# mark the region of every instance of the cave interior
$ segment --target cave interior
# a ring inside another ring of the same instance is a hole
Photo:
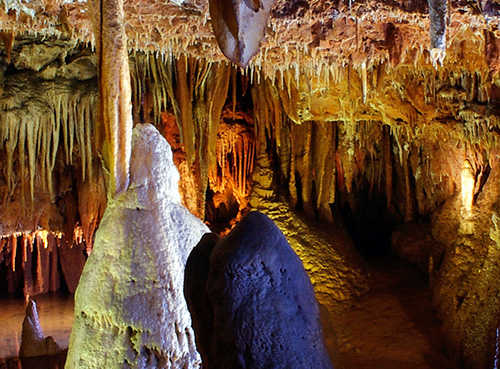
[[[217,234],[225,235],[252,209],[265,213],[277,224],[301,259],[313,283],[318,301],[331,313],[334,326],[343,326],[351,310],[378,288],[373,284],[389,272],[406,278],[400,268],[413,271],[428,294],[449,368],[497,368],[500,321],[500,12],[500,4],[493,0],[399,0],[308,0],[244,1],[168,0],[83,1],[61,0],[4,0],[0,14],[0,296],[17,299],[57,292],[72,295],[75,291],[107,205],[128,189],[127,164],[132,126],[151,122],[169,143],[180,178],[178,186],[183,205]],[[351,342],[338,331],[333,345],[339,368],[360,368],[350,356]],[[224,24],[226,14],[218,6],[234,6],[237,37]],[[382,368],[397,368],[399,364],[379,363]],[[105,10],[117,17],[107,20]]]

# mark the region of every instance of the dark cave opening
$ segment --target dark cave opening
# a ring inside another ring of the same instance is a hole
[[[362,189],[354,193],[349,193],[342,196],[340,201],[335,204],[336,212],[340,215],[344,225],[350,236],[354,244],[363,257],[368,260],[387,256],[391,251],[391,235],[395,228],[402,223],[401,218],[399,215],[387,208],[386,199],[385,195],[379,194],[370,194],[367,189]]]

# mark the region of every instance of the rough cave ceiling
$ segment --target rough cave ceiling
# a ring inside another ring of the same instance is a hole
[[[252,67],[261,68],[269,75],[275,71],[309,65],[313,69],[351,64],[355,66],[365,63],[368,67],[382,60],[390,60],[392,64],[420,65],[430,61],[432,33],[432,48],[444,47],[435,40],[436,30],[430,30],[430,18],[440,18],[446,22],[437,21],[437,28],[446,28],[446,44],[449,56],[443,61],[447,64],[461,65],[466,69],[478,67],[479,59],[488,62],[493,62],[497,47],[492,47],[498,32],[498,4],[493,1],[449,1],[447,6],[446,2],[428,2],[438,10],[430,12],[427,1],[327,1],[279,0],[272,9],[261,51],[251,63]],[[162,55],[181,52],[212,61],[219,61],[224,58],[216,43],[209,20],[208,1],[159,1],[135,0],[125,2],[125,20],[130,49],[154,52]],[[4,43],[9,44],[9,35],[18,35],[24,33],[70,37],[82,42],[94,42],[89,14],[86,1],[4,1],[4,6],[0,11]],[[465,48],[478,53],[478,60],[465,60],[459,57]]]

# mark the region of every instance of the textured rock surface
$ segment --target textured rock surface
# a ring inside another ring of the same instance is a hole
[[[197,342],[203,349],[204,366],[211,368],[316,368],[333,368],[327,353],[320,325],[319,310],[312,286],[300,260],[290,247],[284,236],[272,221],[262,213],[252,211],[225,237],[217,241],[213,236],[205,236],[190,256],[186,268],[186,296],[199,338]]]
[[[266,156],[259,155],[253,175],[253,185],[250,197],[250,205],[253,210],[257,210],[264,213],[272,219],[287,239],[293,249],[301,259],[315,289],[318,301],[332,313],[339,313],[349,306],[368,290],[368,276],[364,262],[346,231],[332,224],[325,230],[323,224],[309,222],[302,218],[286,204],[278,199],[274,192],[275,185],[273,174],[269,161]]]
[[[259,209],[271,218],[285,235],[293,248],[302,261],[314,286],[319,303],[324,305],[332,312],[339,311],[353,303],[357,298],[369,290],[368,277],[363,261],[345,230],[338,228],[332,233],[325,232],[297,215],[284,203],[273,203],[269,202]]]
[[[212,26],[219,46],[226,57],[233,62],[242,67],[246,67],[251,59],[259,50],[260,44],[264,37],[270,10],[274,4],[274,0],[210,0],[210,13],[212,22]]]
[[[19,354],[20,357],[28,357],[50,355],[55,355],[59,351],[59,347],[51,336],[45,337],[39,322],[38,313],[35,301],[34,302],[31,298],[26,309],[26,314],[23,325],[21,344]]]
[[[496,331],[500,325],[500,262],[500,225],[499,218],[500,190],[499,160],[491,161],[491,171],[472,208],[467,208],[459,196],[451,197],[435,215],[433,221],[432,235],[442,246],[431,249],[430,280],[436,309],[443,322],[444,331],[448,340],[451,355],[462,359],[462,368],[494,368],[494,361],[499,359],[495,346],[496,342]]]
[[[128,191],[108,205],[96,237],[94,250],[86,264],[75,297],[75,321],[71,337],[66,368],[199,368],[200,359],[195,347],[190,318],[182,292],[183,278],[183,268],[189,253],[208,228],[181,205],[177,187],[178,173],[173,163],[169,145],[152,125],[139,125],[134,130],[131,164],[131,185]]]
[[[426,223],[409,222],[399,227],[391,234],[391,249],[401,258],[411,263],[419,268],[424,274],[428,274],[430,254],[431,250],[435,250],[439,249],[441,245],[438,245],[432,236],[430,225]]]

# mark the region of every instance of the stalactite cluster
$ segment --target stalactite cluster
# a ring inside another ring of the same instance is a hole
[[[217,143],[217,171],[213,171],[210,176],[210,187],[215,192],[222,192],[227,185],[228,181],[232,181],[232,186],[239,201],[243,201],[244,198],[248,196],[250,188],[250,184],[248,180],[250,174],[252,173],[255,153],[254,141],[252,131],[247,128],[239,126],[224,123],[220,125]]]
[[[19,182],[21,189],[23,202],[33,205],[35,194],[35,178],[40,176],[40,182],[51,198],[55,198],[53,173],[59,153],[62,157],[65,165],[74,165],[76,157],[81,162],[77,164],[81,169],[81,176],[83,180],[92,176],[93,149],[91,141],[96,99],[95,92],[84,85],[77,93],[67,90],[58,90],[56,85],[52,83],[42,83],[37,91],[33,91],[31,84],[22,83],[18,80],[9,80],[5,87],[9,92],[1,101],[3,111],[0,117],[0,151],[5,152],[5,177],[7,184],[7,190],[2,199],[4,203]],[[39,99],[45,94],[47,99]]]
[[[253,122],[248,113],[240,110],[236,113],[226,106],[222,114],[216,145],[216,166],[209,172],[209,189],[213,194],[210,202],[207,206],[207,219],[213,223],[230,220],[233,225],[241,218],[242,212],[246,209],[252,185],[251,178],[255,157],[255,141],[253,131]]]
[[[84,241],[80,234],[81,230],[77,226],[73,238],[69,240],[61,233],[50,232],[43,230],[32,232],[19,232],[8,235],[0,236],[0,273],[3,277],[0,288],[2,293],[17,294],[23,294],[27,296],[45,293],[59,290],[62,282],[70,292],[74,292],[86,258],[84,254]],[[65,245],[69,242],[71,247]]]
[[[18,244],[29,243],[35,259],[29,266],[24,256],[25,271],[19,266],[15,279],[23,275],[28,282],[25,294],[48,292],[49,278],[31,278],[29,272],[32,268],[48,268],[59,259],[64,260],[63,272],[68,274],[66,284],[71,291],[76,288],[79,272],[85,260],[81,245],[85,245],[90,254],[96,227],[102,215],[106,201],[103,178],[95,153],[93,136],[97,97],[94,77],[96,76],[95,60],[88,49],[73,42],[50,38],[33,43],[28,39],[16,43],[11,51],[12,65],[9,70],[2,69],[2,86],[0,124],[0,210],[2,217],[0,224],[0,235],[9,235],[11,240],[19,239]],[[39,232],[58,235],[56,242],[53,236],[41,237],[46,247],[35,248]],[[84,239],[72,242],[75,226],[80,227]],[[15,259],[17,247],[3,250]],[[57,242],[61,247],[51,247]],[[54,276],[54,286],[59,287]],[[72,266],[71,258],[76,259]]]
[[[155,119],[158,125],[164,110],[172,111],[176,119],[183,150],[185,154],[188,170],[185,175],[193,177],[182,179],[189,183],[193,183],[196,187],[196,198],[185,199],[185,204],[192,213],[203,219],[205,208],[205,195],[208,182],[209,171],[216,166],[216,143],[221,111],[226,101],[231,71],[231,66],[225,62],[210,63],[202,59],[189,58],[185,55],[174,57],[157,58],[152,54],[147,55],[136,54],[134,58],[134,76],[133,97],[136,110],[135,115],[140,119]]]
[[[481,176],[489,162],[488,149],[498,145],[498,119],[493,112],[496,105],[496,85],[481,79],[480,74],[429,69],[425,72],[408,71],[403,68],[391,71],[401,77],[384,81],[379,76],[378,85],[369,95],[368,104],[363,104],[363,74],[356,75],[346,67],[336,78],[334,87],[326,91],[318,81],[316,85],[309,76],[287,85],[287,77],[270,80],[253,86],[256,119],[260,129],[266,128],[267,134],[259,134],[259,145],[266,145],[269,135],[278,160],[283,184],[288,186],[288,192],[292,204],[300,204],[306,212],[312,215],[318,210],[321,219],[332,221],[329,207],[341,193],[346,198],[366,187],[370,195],[376,190],[386,198],[387,208],[397,210],[404,220],[409,221],[416,215],[427,215],[460,187],[460,173],[465,159],[473,162],[475,178]],[[389,94],[387,84],[392,89],[399,82],[404,95]],[[329,96],[334,105],[323,111],[323,102]],[[379,74],[388,66],[372,67],[370,72]],[[418,97],[426,96],[427,108]],[[316,119],[311,121],[302,117]]]

